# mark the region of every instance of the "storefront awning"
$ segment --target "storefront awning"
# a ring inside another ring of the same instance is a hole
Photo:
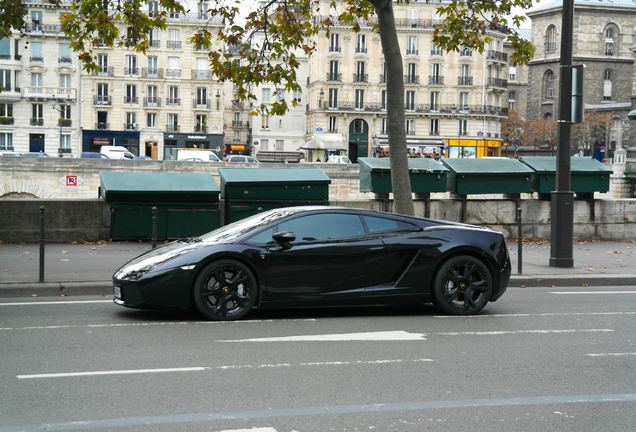
[[[314,134],[310,140],[305,142],[302,148],[305,149],[338,150],[347,150],[343,134],[327,133],[325,134]]]
[[[406,147],[428,146],[435,147],[444,147],[444,141],[440,139],[440,140],[425,139],[411,138],[407,138],[406,143]],[[388,138],[376,137],[374,139],[374,146],[379,146],[384,147],[389,145]]]

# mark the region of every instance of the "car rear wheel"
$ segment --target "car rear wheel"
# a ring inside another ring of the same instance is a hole
[[[467,315],[476,314],[482,310],[491,298],[493,290],[493,278],[486,265],[477,258],[466,255],[460,255],[443,262],[436,275],[432,292],[433,299],[436,306],[445,313],[453,315]]]
[[[197,308],[202,315],[211,320],[234,320],[245,316],[251,309],[255,302],[258,288],[256,280],[249,268],[240,262],[233,260],[220,260],[208,264],[197,277],[194,288],[194,301]]]

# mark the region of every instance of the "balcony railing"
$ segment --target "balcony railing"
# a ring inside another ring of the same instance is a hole
[[[40,56],[31,56],[30,58],[30,62],[43,62],[44,60],[44,58]]]
[[[31,118],[30,124],[33,126],[43,126],[44,123],[43,118]]]
[[[210,108],[210,101],[208,100],[198,100],[193,101],[193,109],[206,109],[206,110]]]
[[[166,127],[166,131],[169,132],[178,132],[179,130],[179,125],[174,125],[168,124]]]
[[[364,83],[368,82],[368,74],[353,74],[353,82],[364,82]]]
[[[406,55],[419,55],[419,51],[416,49],[407,49],[406,51]]]
[[[142,68],[142,77],[145,78],[159,78],[159,79],[163,78],[163,68]]]
[[[462,57],[472,57],[472,49],[470,48],[464,48],[460,50],[459,55]]]
[[[93,72],[93,75],[102,76],[110,76],[110,77],[114,76],[114,67],[110,66],[108,67],[101,67],[100,70]]]
[[[24,90],[24,98],[44,99],[67,100],[76,100],[76,89],[68,88],[37,87],[26,87]],[[16,91],[20,91],[17,88]]]
[[[431,52],[431,56],[443,56],[444,54],[443,50],[439,49],[432,49]]]
[[[102,130],[109,130],[110,128],[110,127],[109,123],[105,122],[97,122],[95,125],[95,129]]]
[[[58,119],[58,126],[63,127],[71,127],[72,125],[72,119],[69,119],[62,118]]]
[[[180,77],[181,75],[181,69],[166,69],[166,77]]]
[[[405,75],[404,78],[404,83],[407,84],[419,84],[419,75]]]
[[[191,74],[193,80],[208,80],[212,78],[212,74],[211,71],[207,70],[193,70],[192,69]]]
[[[160,48],[161,46],[161,41],[159,40],[153,40],[149,41],[149,47],[154,48]]]
[[[496,78],[488,78],[488,87],[506,88],[508,87],[508,83],[506,79]]]
[[[138,72],[138,68],[134,67],[125,67],[124,70],[124,75],[137,75],[139,71]]]
[[[367,54],[368,50],[366,47],[356,47],[355,49],[355,53],[360,54]]]
[[[124,96],[124,103],[127,103],[134,104],[138,103],[138,97],[136,96]]]
[[[181,101],[180,102],[180,98],[167,98],[166,101],[166,105],[171,106],[179,106]]]
[[[233,120],[232,122],[232,126],[237,127],[241,127],[243,125],[243,121],[237,120]]]
[[[94,97],[94,105],[99,105],[104,106],[104,105],[108,106],[112,105],[112,101],[111,96],[105,95],[97,95],[95,96]]]
[[[339,46],[329,46],[329,52],[341,52],[341,47]]]
[[[0,116],[0,125],[13,125],[14,123],[14,117],[10,116]]]
[[[329,81],[336,81],[341,82],[342,80],[342,73],[327,73],[326,76],[326,80]]]
[[[203,125],[195,125],[195,132],[202,133],[207,133],[207,126]]]
[[[178,41],[168,40],[167,43],[167,48],[174,49],[180,49],[182,46],[182,41]]]
[[[465,85],[472,86],[473,84],[473,77],[471,76],[459,76],[458,79],[458,85]]]
[[[25,25],[25,29],[27,33],[40,33],[53,34],[57,34],[61,33],[61,25],[51,24],[42,24],[30,23]]]
[[[508,108],[488,105],[468,105],[460,106],[456,104],[416,104],[407,102],[405,105],[406,113],[412,115],[416,113],[429,113],[436,116],[445,116],[460,117],[474,115],[485,115],[504,116],[508,115]],[[328,104],[322,109],[330,111],[351,111],[361,109],[356,107],[355,103],[350,101],[339,101],[335,103]],[[387,109],[383,104],[365,103],[363,110],[369,112],[382,112]]]
[[[492,60],[503,62],[507,62],[508,60],[508,54],[503,52],[493,50],[489,50],[487,53],[487,59]]]
[[[60,57],[58,60],[59,63],[72,63],[72,59],[69,57]]]
[[[160,107],[161,105],[161,98],[157,97],[145,97],[143,101],[144,107]]]
[[[133,131],[138,130],[138,124],[136,123],[124,123],[123,125],[123,129],[126,130],[131,130]]]
[[[429,78],[429,85],[443,85],[444,83],[444,76],[438,75],[430,75]]]

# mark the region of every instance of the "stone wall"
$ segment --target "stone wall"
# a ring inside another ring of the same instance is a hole
[[[90,241],[109,239],[110,227],[110,209],[108,204],[100,200],[0,200],[0,242],[37,242],[39,238],[39,206],[46,206],[46,238],[47,242]],[[592,219],[591,203],[584,201],[574,201],[574,238],[580,240],[636,240],[636,199],[614,200],[597,199],[594,204],[594,219]],[[468,199],[466,203],[465,223],[483,225],[502,231],[509,238],[517,238],[516,200],[504,199]],[[536,199],[521,200],[523,236],[533,240],[550,239],[550,202]],[[461,221],[462,201],[454,199],[432,199],[430,212],[431,218],[455,221]],[[332,200],[330,205],[391,211],[392,201],[363,200],[347,201]],[[416,216],[425,216],[425,201],[415,200]]]

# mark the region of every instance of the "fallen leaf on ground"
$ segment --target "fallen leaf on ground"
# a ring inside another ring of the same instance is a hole
[[[36,294],[31,294],[31,297],[36,298],[34,297],[38,297],[38,295]]]

